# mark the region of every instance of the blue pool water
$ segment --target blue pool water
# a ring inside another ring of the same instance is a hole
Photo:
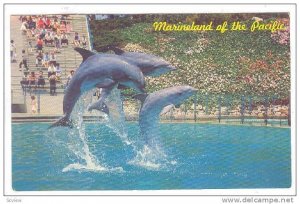
[[[104,124],[94,123],[86,123],[83,130],[63,128],[55,128],[48,131],[49,124],[43,123],[12,124],[12,169],[13,189],[19,191],[78,190],[130,190],[189,189],[219,189],[242,188],[289,188],[291,184],[291,154],[290,129],[286,128],[201,124],[160,124],[160,142],[161,154],[154,153],[149,150],[140,148],[137,123],[127,123],[129,144],[124,142],[121,137]]]

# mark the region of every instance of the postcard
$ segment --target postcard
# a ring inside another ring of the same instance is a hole
[[[135,4],[127,11],[123,5],[94,4],[71,5],[51,4],[46,8],[39,4],[6,4],[4,8],[5,38],[5,122],[4,149],[5,153],[4,194],[9,196],[36,195],[52,196],[63,195],[183,195],[212,196],[291,196],[279,198],[279,202],[293,202],[292,196],[296,194],[295,131],[296,126],[295,81],[295,31],[295,4],[269,5],[267,9],[260,4],[238,5],[223,5],[223,11],[217,6],[195,4],[151,5]],[[257,197],[239,197],[234,202],[256,202]],[[19,202],[17,197],[11,197],[5,202]],[[222,198],[219,202],[232,202]]]

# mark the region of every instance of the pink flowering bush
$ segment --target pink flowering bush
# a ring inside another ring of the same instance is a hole
[[[284,45],[288,45],[290,41],[290,30],[289,19],[285,18],[281,19],[276,20],[284,24],[286,29],[284,30],[279,30],[275,32],[272,33],[271,36],[274,41],[280,44]]]
[[[223,94],[240,96],[241,95],[256,95],[263,96],[267,95],[285,98],[288,96],[290,88],[290,64],[289,33],[288,20],[284,19],[281,21],[287,25],[286,30],[271,34],[267,31],[251,32],[250,31],[238,32],[229,31],[225,33],[215,32],[145,32],[152,24],[140,23],[126,29],[120,30],[121,35],[128,42],[122,47],[128,51],[138,51],[153,54],[161,57],[177,68],[177,70],[155,78],[151,77],[146,77],[147,87],[146,85],[147,92],[152,92],[167,87],[184,84],[193,86],[198,89],[200,95],[218,95]]]

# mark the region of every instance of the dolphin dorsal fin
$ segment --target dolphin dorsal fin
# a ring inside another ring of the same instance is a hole
[[[148,95],[149,94],[143,93],[141,94],[137,94],[132,97],[135,99],[136,99],[140,100],[142,104],[143,104]]]
[[[116,47],[108,47],[114,52],[116,53],[114,54],[121,55],[125,52],[121,49]]]
[[[88,58],[91,56],[97,54],[89,50],[78,47],[75,47],[74,50],[76,51],[82,56],[83,60],[82,62],[83,62]]]

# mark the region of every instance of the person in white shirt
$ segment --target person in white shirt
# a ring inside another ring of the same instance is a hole
[[[52,52],[50,53],[49,62],[55,64],[57,60],[57,58],[55,54],[53,53],[55,52]]]
[[[83,34],[83,36],[81,40],[82,47],[85,48],[87,47],[87,41],[85,36]]]
[[[50,63],[50,65],[48,69],[48,79],[52,74],[56,74],[56,69],[54,65],[54,63]]]
[[[16,56],[16,46],[13,39],[12,41],[11,39],[10,44],[10,49],[11,63],[16,62],[16,58],[15,60]]]
[[[28,25],[26,21],[23,21],[21,25],[20,31],[21,30],[23,34],[26,34],[27,32],[27,27]]]
[[[61,37],[61,45],[66,44],[68,47],[68,37],[66,33],[64,32]]]
[[[74,74],[74,70],[71,70],[69,76],[68,74],[66,86],[67,87],[72,78]]]
[[[46,67],[50,66],[49,65],[50,57],[48,52],[46,52],[44,56],[43,54],[43,59],[42,63],[43,61],[43,66]]]
[[[61,80],[61,76],[62,70],[59,63],[56,63],[56,73],[57,81],[60,81]]]

